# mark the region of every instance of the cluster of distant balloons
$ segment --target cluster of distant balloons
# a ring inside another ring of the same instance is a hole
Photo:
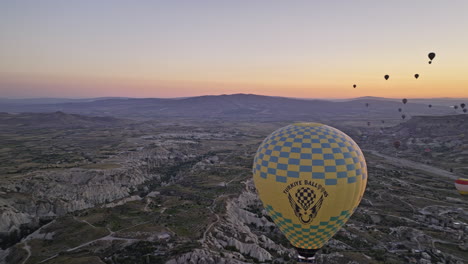
[[[429,52],[431,53],[428,53],[429,62],[427,63],[431,64],[436,55],[434,52]],[[461,105],[460,103],[460,107],[464,113],[467,113],[468,111],[465,107],[466,106],[463,102]],[[387,80],[391,77],[387,74],[383,76],[385,80]],[[415,79],[418,79],[420,75],[417,73],[413,75]],[[405,104],[409,101],[405,98],[403,99],[402,100],[403,104]],[[401,118],[404,120],[406,117],[406,115],[402,113]],[[454,105],[453,107],[456,111],[459,107],[458,105]],[[398,112],[400,112],[400,114],[403,110],[402,108],[398,108]],[[357,88],[357,84],[353,84],[353,88]],[[365,107],[369,107],[369,103],[365,103]],[[369,127],[371,123],[368,120],[367,124]],[[428,107],[431,108],[432,108],[432,104],[429,104]]]

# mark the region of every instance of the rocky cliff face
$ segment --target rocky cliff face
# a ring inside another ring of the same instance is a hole
[[[137,153],[129,154],[119,160],[121,168],[113,169],[81,169],[77,168],[64,170],[37,172],[30,173],[24,178],[7,180],[1,188],[0,199],[0,243],[4,248],[8,242],[10,245],[12,241],[38,226],[41,220],[49,220],[67,213],[106,204],[130,196],[139,191],[139,186],[146,182],[161,183],[162,179],[159,169],[194,159],[193,155],[189,155],[185,152],[175,149],[171,151],[161,147],[156,149],[142,150]]]
[[[274,228],[274,224],[266,219],[262,214],[259,215],[249,211],[249,208],[259,208],[260,202],[254,191],[253,180],[248,180],[245,184],[246,188],[238,197],[228,200],[226,204],[226,212],[223,216],[219,216],[219,220],[208,233],[204,242],[202,240],[203,250],[196,250],[173,259],[166,263],[173,264],[191,263],[195,264],[210,263],[243,263],[260,262],[283,261],[282,256],[292,257],[295,253],[293,249],[286,248],[273,242],[271,239],[255,230],[258,226],[270,230],[270,226]]]

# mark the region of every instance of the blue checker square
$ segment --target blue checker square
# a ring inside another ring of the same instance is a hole
[[[299,165],[300,161],[299,159],[289,159],[289,164],[292,165]]]
[[[279,163],[277,166],[277,169],[282,170],[287,170],[288,165],[286,164]]]
[[[300,158],[303,159],[312,159],[312,154],[302,153],[301,155],[300,153]]]
[[[336,172],[336,167],[334,166],[325,166],[325,172]]]
[[[355,165],[353,164],[350,164],[346,165],[347,170],[355,170]]]
[[[353,157],[353,162],[355,163],[359,162],[359,159],[357,157]]]
[[[267,167],[269,163],[268,161],[264,160],[262,162],[262,166],[263,166]]]
[[[260,172],[260,177],[267,179],[265,178],[267,178],[267,174],[264,172]]]
[[[326,139],[326,136],[324,135],[319,135],[319,137],[318,135],[319,139]]]
[[[271,156],[269,160],[271,162],[278,162],[278,157],[274,156]]]
[[[300,148],[296,147],[292,147],[294,148],[291,148],[291,152],[294,153],[300,153],[301,152]]]
[[[336,159],[335,161],[336,165],[345,165],[346,164],[344,159]]]
[[[313,154],[322,154],[322,149],[318,148],[313,148],[312,151]]]
[[[300,172],[312,172],[312,166],[300,166]]]
[[[291,147],[293,143],[291,142],[285,142],[284,145],[286,147]]]
[[[336,140],[332,138],[330,140],[329,138],[329,143],[336,143]]]
[[[323,155],[325,160],[333,160],[334,159],[334,155],[332,154],[325,154]]]
[[[312,172],[312,179],[325,179],[325,173],[319,172]]]
[[[276,180],[277,182],[281,182],[286,183],[287,182],[287,178],[283,176],[276,176]]]
[[[347,152],[345,152],[344,154],[343,152],[344,158],[351,158],[352,157],[351,153]]]
[[[321,146],[323,148],[331,148],[331,145],[328,143],[322,143]]]
[[[336,185],[337,183],[337,179],[326,179],[325,181],[325,185]]]
[[[312,146],[312,144],[310,143],[302,143],[302,148],[311,148]]]
[[[318,139],[312,139],[312,143],[320,143],[320,140]]]
[[[356,177],[349,177],[348,179],[348,183],[355,183],[356,181]]]
[[[287,138],[286,137],[282,137],[278,140],[283,142],[287,140]]]
[[[345,147],[345,144],[343,142],[339,142],[338,145],[340,147]]]
[[[315,166],[324,166],[324,161],[322,160],[312,160],[312,165]]]
[[[337,174],[337,178],[346,178],[347,176],[347,172],[338,172]]]
[[[302,141],[302,139],[300,138],[295,138],[294,141],[296,143],[301,143]]]
[[[335,153],[341,153],[341,149],[339,148],[332,148],[332,152]]]
[[[273,141],[270,141],[271,146],[272,145],[276,145],[278,142],[275,140],[271,140]]]
[[[272,154],[272,150],[266,150],[265,153],[267,155],[271,155]],[[262,158],[263,158],[263,157],[262,156]]]
[[[287,174],[288,177],[297,178],[299,178],[299,172],[295,171],[288,171]]]
[[[272,168],[268,168],[267,171],[269,174],[276,174],[276,169]]]
[[[256,170],[260,170],[261,169],[261,165],[260,164],[256,164]]]
[[[276,146],[272,149],[276,151],[281,151],[282,147],[283,146]]]
[[[289,157],[289,153],[287,152],[280,152],[280,155],[279,156],[283,158],[288,158]]]
[[[356,171],[356,175],[358,175],[362,174],[362,173],[361,169],[357,169]]]

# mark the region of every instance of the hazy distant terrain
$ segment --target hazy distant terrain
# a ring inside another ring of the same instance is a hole
[[[1,105],[0,126],[0,263],[114,263],[294,263],[295,252],[265,213],[255,193],[251,173],[252,159],[261,141],[275,129],[299,120],[323,122],[343,130],[361,146],[368,162],[369,182],[362,203],[350,220],[319,253],[319,263],[465,263],[468,258],[468,197],[461,196],[454,190],[453,179],[468,173],[468,115],[445,106],[428,108],[425,102],[403,104],[397,101],[364,98],[345,102],[313,101],[251,95],[234,95],[171,99],[109,99],[83,102]],[[403,121],[398,110],[401,106],[408,117]],[[397,139],[402,143],[398,151],[392,146]]]
[[[177,99],[159,99],[155,98],[139,99],[126,98],[74,100],[69,102],[43,103],[20,101],[16,103],[7,103],[0,101],[0,112],[51,112],[60,111],[87,115],[131,117],[136,118],[157,118],[172,117],[232,119],[278,121],[276,120],[309,119],[348,118],[364,117],[400,119],[402,113],[398,112],[398,108],[403,108],[404,112],[414,115],[438,115],[451,114],[455,111],[449,107],[457,99],[421,99],[411,100],[405,105],[398,100],[372,97],[338,102],[321,100],[311,100],[264,96],[248,94],[237,94],[233,95],[205,96]],[[458,104],[463,103],[465,99],[458,99]],[[432,104],[433,108],[428,108],[428,104]]]

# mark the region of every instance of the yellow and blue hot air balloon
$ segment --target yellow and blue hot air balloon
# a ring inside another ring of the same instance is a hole
[[[315,253],[342,227],[359,205],[367,184],[367,169],[365,159],[358,145],[346,134],[332,127],[317,123],[297,123],[278,129],[265,139],[259,148],[255,156],[253,168],[254,182],[263,205],[275,223],[294,247],[298,250],[300,263],[312,260]]]

